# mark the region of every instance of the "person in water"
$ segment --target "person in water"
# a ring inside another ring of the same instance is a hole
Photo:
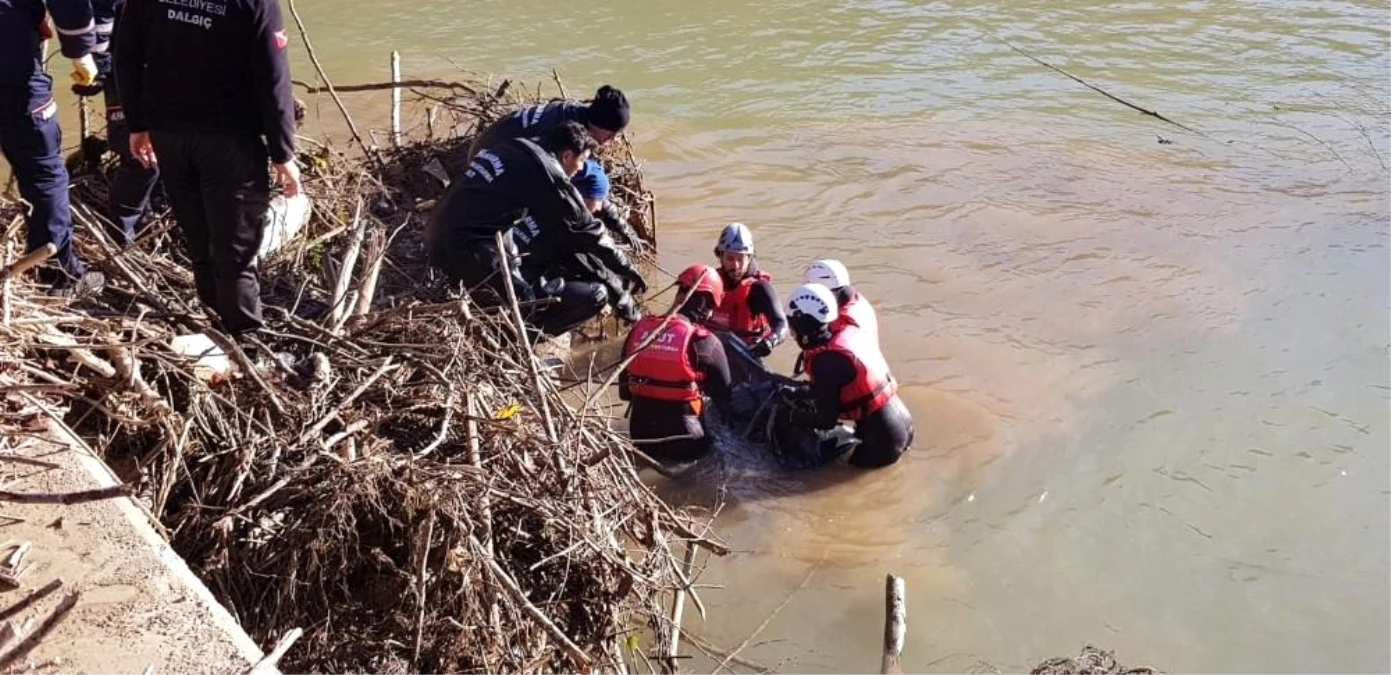
[[[783,397],[792,403],[788,417],[789,423],[829,431],[843,421],[852,422],[858,443],[848,459],[850,465],[865,468],[886,466],[895,463],[913,442],[914,428],[910,413],[897,394],[897,385],[874,337],[859,326],[844,324],[838,331],[833,328],[840,317],[836,296],[821,284],[804,284],[793,293],[789,302],[789,323],[797,344],[801,348],[809,384],[784,390]]]
[[[538,143],[520,137],[481,151],[461,178],[454,182],[433,213],[424,233],[430,263],[469,289],[479,303],[491,306],[505,298],[500,270],[503,256],[508,259],[519,301],[529,308],[528,321],[541,332],[555,337],[567,332],[601,312],[606,303],[630,323],[638,319],[635,304],[622,284],[615,287],[571,277],[546,276],[578,253],[585,254],[607,271],[606,278],[618,279],[641,293],[646,287],[641,275],[622,251],[616,248],[604,227],[586,210],[570,180],[596,146],[580,124],[569,122],[556,127]],[[519,243],[527,249],[525,264],[520,258]],[[501,232],[503,250],[499,250],[496,237]]]
[[[753,235],[747,226],[741,223],[731,223],[722,230],[714,251],[720,262],[720,274],[725,290],[723,300],[712,314],[708,324],[710,328],[733,333],[756,357],[765,357],[788,336],[788,324],[770,274],[759,269],[756,262]]]
[[[832,327],[834,333],[846,326],[855,326],[867,332],[877,341],[879,335],[877,314],[869,301],[852,286],[847,269],[840,261],[832,259],[822,259],[813,262],[805,271],[804,278],[805,283],[822,285],[829,289],[836,298],[839,315]]]
[[[695,461],[710,451],[711,443],[702,422],[707,397],[724,412],[729,404],[731,377],[723,344],[701,325],[719,304],[725,291],[716,271],[704,265],[694,265],[683,271],[678,278],[679,293],[673,310],[666,315],[645,317],[638,321],[625,341],[624,357],[636,355],[620,375],[619,384],[620,399],[630,402],[630,435],[636,445],[653,457],[665,461],[680,462]]]

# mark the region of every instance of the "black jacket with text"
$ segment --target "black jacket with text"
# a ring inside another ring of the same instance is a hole
[[[126,0],[116,41],[116,72],[130,132],[153,130],[192,133],[249,133],[265,137],[272,162],[285,163],[293,158],[295,125],[293,92],[287,52],[288,41],[278,0]]]

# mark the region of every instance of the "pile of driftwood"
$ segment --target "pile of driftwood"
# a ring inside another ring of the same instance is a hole
[[[519,100],[502,87],[436,82],[424,95],[434,136],[350,157],[329,146],[308,146],[301,158],[313,216],[295,240],[263,261],[261,270],[267,329],[246,349],[213,329],[209,310],[197,302],[177,231],[167,213],[158,213],[134,245],[120,250],[102,230],[105,168],[75,178],[73,199],[80,254],[109,278],[102,295],[73,303],[45,297],[22,276],[4,281],[0,339],[0,414],[5,424],[54,423],[72,428],[103,454],[164,529],[174,547],[257,641],[266,646],[298,628],[304,634],[282,664],[291,671],[565,671],[650,669],[649,656],[670,657],[668,603],[691,593],[691,559],[697,547],[723,553],[702,519],[670,509],[638,479],[633,446],[610,430],[603,409],[568,405],[532,354],[517,305],[482,310],[432,276],[425,267],[418,232],[444,186],[430,166],[467,146],[467,133]],[[622,143],[605,157],[640,232],[653,233],[651,201]],[[0,204],[12,262],[23,240],[19,204]],[[175,345],[191,335],[206,335],[214,350],[192,356]]]

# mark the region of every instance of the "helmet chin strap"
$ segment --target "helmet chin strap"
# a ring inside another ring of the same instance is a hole
[[[679,313],[684,315],[688,318],[697,323],[702,323],[708,320],[715,309],[711,297],[703,292],[692,297],[680,308]]]
[[[810,349],[826,343],[831,339],[830,328],[828,324],[821,323],[806,315],[796,314],[789,319],[795,339],[799,347],[803,349]]]

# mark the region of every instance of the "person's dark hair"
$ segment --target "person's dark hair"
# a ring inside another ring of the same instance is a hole
[[[580,124],[575,122],[565,122],[552,130],[541,142],[542,147],[553,154],[558,155],[562,152],[567,151],[580,154],[587,150],[591,152],[597,150],[597,143],[584,127]]]
[[[622,131],[628,125],[630,118],[629,104],[624,93],[620,90],[609,85],[603,85],[597,91],[593,99],[589,104],[585,112],[584,121],[599,128],[617,133]]]

